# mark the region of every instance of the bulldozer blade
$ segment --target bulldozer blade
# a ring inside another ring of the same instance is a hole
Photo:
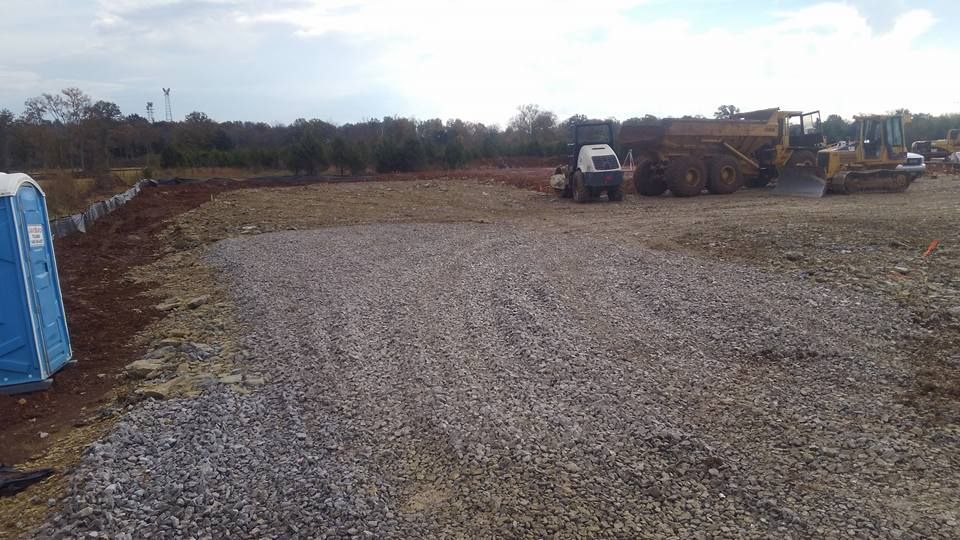
[[[818,176],[816,167],[787,167],[782,171],[772,192],[776,195],[809,197],[814,198],[819,198],[825,195],[827,188],[827,182]]]

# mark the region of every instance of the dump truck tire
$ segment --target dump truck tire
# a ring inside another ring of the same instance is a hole
[[[738,191],[744,184],[744,179],[738,162],[733,158],[729,156],[718,156],[710,160],[707,186],[710,193],[717,194],[729,194]]]
[[[582,203],[587,202],[590,198],[590,193],[585,183],[584,177],[581,171],[576,171],[571,178],[573,194],[573,200],[578,203]]]
[[[658,196],[663,194],[668,188],[666,182],[662,179],[657,177],[652,168],[654,162],[650,160],[642,160],[637,163],[633,178],[636,191],[639,195],[646,196]]]
[[[619,202],[623,201],[624,195],[623,191],[622,186],[617,186],[615,187],[608,188],[607,193],[609,202]]]
[[[665,171],[666,184],[674,195],[680,197],[692,197],[700,194],[706,185],[707,180],[703,163],[695,158],[682,156],[671,159]]]

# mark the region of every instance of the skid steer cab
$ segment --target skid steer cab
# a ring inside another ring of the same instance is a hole
[[[571,198],[580,203],[598,198],[605,192],[609,201],[616,202],[623,200],[623,173],[618,157],[612,148],[613,138],[613,125],[609,122],[578,123],[573,129],[573,143],[567,146],[571,151],[566,166],[557,168],[551,180],[551,185],[562,197]]]

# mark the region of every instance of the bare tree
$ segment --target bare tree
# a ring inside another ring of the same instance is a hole
[[[24,104],[24,111],[21,116],[24,122],[33,125],[42,125],[47,112],[44,97],[34,97],[26,100]]]
[[[15,118],[12,112],[6,109],[0,109],[0,171],[4,171],[10,169],[10,143],[13,136],[12,130]]]
[[[61,99],[64,105],[66,123],[74,125],[79,125],[86,115],[91,105],[91,98],[78,88],[72,87],[61,90],[61,94],[65,97]]]
[[[67,106],[63,96],[56,94],[51,94],[45,93],[38,99],[42,100],[44,116],[50,115],[53,122],[58,122],[65,125],[67,124]]]
[[[21,116],[21,120],[25,128],[26,138],[33,150],[34,156],[39,156],[41,165],[45,168],[49,165],[48,157],[50,153],[48,147],[47,127],[45,126],[47,111],[46,101],[43,96],[26,99],[24,106],[24,110]]]
[[[721,105],[714,114],[714,118],[719,119],[731,119],[736,117],[741,112],[739,108],[733,105]]]
[[[537,104],[526,104],[518,107],[518,113],[510,120],[509,128],[514,131],[523,135],[531,149],[538,148],[542,152],[541,144],[547,142],[552,142],[557,125],[557,118],[554,113],[541,109]]]
[[[64,115],[68,139],[72,145],[77,147],[80,160],[80,170],[86,170],[86,164],[85,140],[81,130],[81,124],[87,114],[87,112],[91,105],[91,98],[78,88],[72,87],[61,90]]]
[[[66,160],[73,164],[71,154],[78,156],[80,168],[84,170],[86,163],[84,145],[84,139],[81,132],[81,124],[84,119],[91,104],[91,98],[78,88],[73,87],[64,89],[58,94],[43,93],[40,97],[28,99],[25,103],[26,109],[24,115],[31,123],[42,124],[43,119],[49,116],[52,122],[63,128],[67,145]],[[58,143],[61,166],[64,160],[64,152],[62,146]]]
[[[540,111],[533,120],[531,128],[532,139],[536,142],[541,143],[545,142],[549,139],[554,137],[557,124],[557,116],[553,113],[549,111]]]
[[[523,133],[532,138],[534,133],[534,125],[537,118],[542,112],[541,108],[535,104],[526,104],[518,107],[518,113],[510,121],[508,126],[515,130]]]

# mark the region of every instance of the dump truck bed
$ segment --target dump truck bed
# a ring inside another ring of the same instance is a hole
[[[729,145],[745,156],[752,157],[759,148],[777,139],[779,135],[779,109],[769,109],[744,114],[732,119],[664,119],[654,123],[644,124],[630,124],[622,126],[620,132],[620,144],[630,148],[637,154],[653,151],[666,155],[676,152],[684,153],[710,150],[724,144]]]

